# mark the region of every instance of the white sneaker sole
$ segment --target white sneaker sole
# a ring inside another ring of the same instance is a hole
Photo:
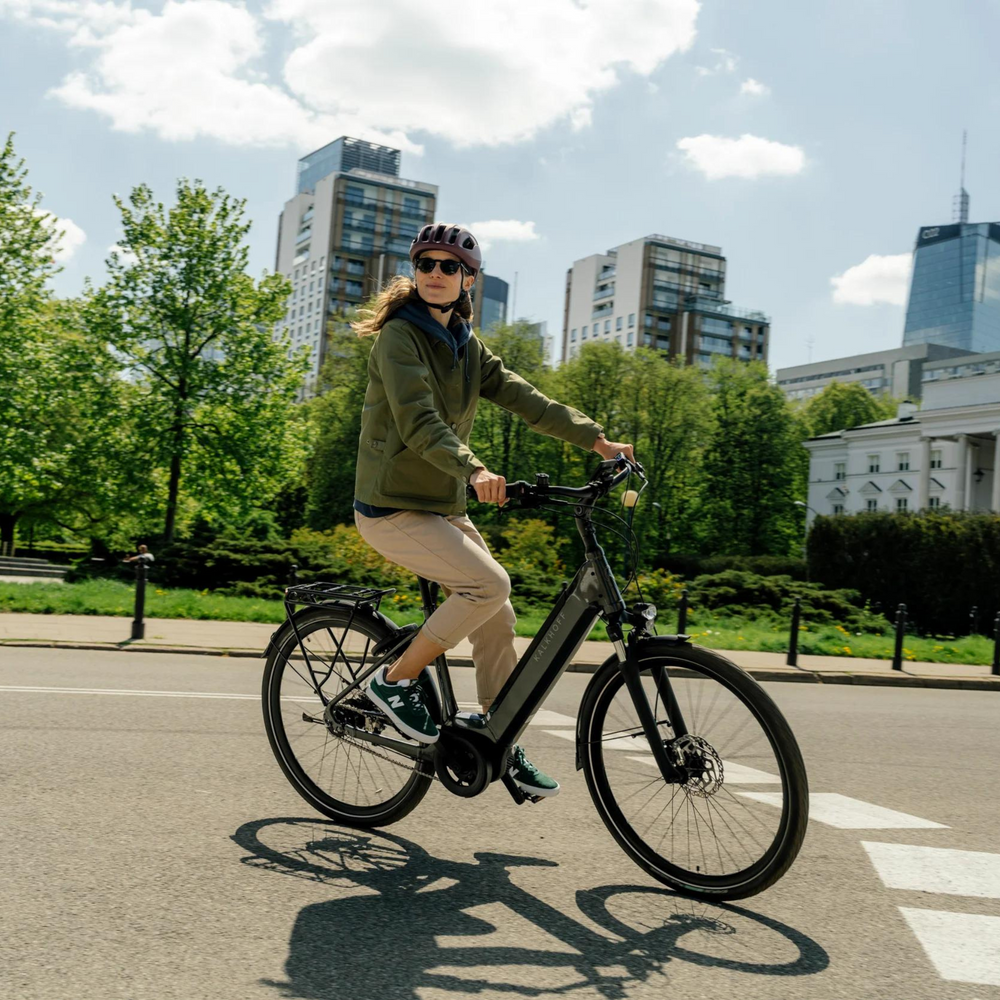
[[[370,700],[386,714],[396,728],[409,737],[423,744],[435,744],[439,738],[439,733],[429,736],[409,726],[397,717],[391,707],[385,702],[371,689],[370,685],[366,685],[366,692]]]
[[[525,784],[514,777],[515,784],[527,795],[543,797],[552,797],[558,794],[561,789],[561,786],[551,789],[545,789],[539,788]]]

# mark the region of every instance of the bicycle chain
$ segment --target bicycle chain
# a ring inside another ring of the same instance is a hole
[[[377,751],[370,745],[345,735],[330,734],[336,738],[367,753],[391,763],[408,771],[422,773],[434,780],[440,780],[435,770],[431,770],[429,774],[420,771],[420,765],[410,766],[395,758],[391,758],[384,754]],[[381,713],[351,706],[354,711],[367,717],[373,717],[378,721],[382,721],[386,717]]]

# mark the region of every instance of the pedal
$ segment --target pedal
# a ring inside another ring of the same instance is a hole
[[[517,784],[508,772],[503,775],[501,780],[515,802],[519,805],[532,799],[537,799],[537,797],[527,795]]]

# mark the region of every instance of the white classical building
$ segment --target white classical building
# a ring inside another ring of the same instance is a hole
[[[924,372],[922,407],[904,402],[895,418],[815,437],[805,443],[810,453],[808,505],[809,520],[818,514],[852,513],[866,510],[911,511],[947,506],[957,510],[1000,511],[1000,366],[979,363],[977,372],[951,358]]]

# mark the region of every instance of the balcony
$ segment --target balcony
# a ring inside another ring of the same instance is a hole
[[[295,244],[297,246],[301,243],[310,239],[311,235],[311,226],[305,229],[300,231],[296,237]]]
[[[349,206],[370,209],[378,208],[379,204],[375,199],[366,199],[348,195],[344,195],[343,200],[344,204]]]
[[[598,319],[604,316],[609,315],[614,311],[613,306],[613,302],[607,302],[606,304],[593,309],[592,314],[592,319]]]
[[[604,288],[600,288],[595,291],[593,295],[593,300],[597,301],[608,298],[613,296],[615,291],[615,287],[614,283],[612,283]]]

